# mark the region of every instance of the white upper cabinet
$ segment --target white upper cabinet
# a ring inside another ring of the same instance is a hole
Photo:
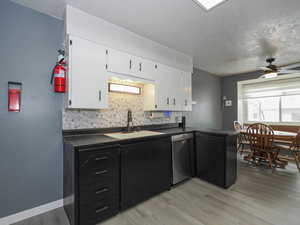
[[[181,71],[175,69],[165,65],[159,64],[154,67],[156,67],[154,75],[155,83],[155,98],[153,110],[160,110],[181,111],[182,109],[182,94],[181,88],[182,76]],[[147,103],[147,109],[151,108]]]
[[[108,72],[126,75],[142,79],[145,81],[144,94],[144,110],[151,111],[189,111],[192,109],[191,86],[191,73],[181,71],[172,67],[161,64],[120,51],[109,48],[87,40],[72,36],[70,36],[68,51],[68,69],[68,108],[95,109],[102,109],[108,107]]]
[[[72,36],[69,37],[68,56],[68,100],[67,107],[70,108],[93,109],[98,109],[107,108],[107,103],[108,87],[107,83],[106,60],[106,48],[93,42],[87,40]]]
[[[157,107],[155,107],[159,110],[171,110],[171,90],[172,86],[171,82],[171,73],[170,68],[166,66],[161,64],[157,66],[157,71],[155,79],[155,86],[157,95],[156,96],[156,103]]]
[[[144,79],[150,80],[154,80],[155,75],[156,71],[156,67],[157,63],[153,62],[153,61],[141,58],[139,58],[138,63],[138,73],[139,77],[143,78]]]
[[[149,60],[144,59],[124,52],[112,49],[108,49],[107,54],[107,63],[108,71],[111,72],[132,76],[148,80],[154,80],[153,78],[153,74],[155,71],[155,63]]]
[[[149,84],[144,86],[144,93],[145,97],[144,110],[149,111],[192,111],[192,96],[191,77],[191,73],[181,71],[161,64],[157,64],[157,68],[154,74],[155,84]]]
[[[182,72],[182,83],[183,93],[183,111],[192,111],[192,77],[191,73],[186,72]]]
[[[118,73],[121,74],[130,75],[132,71],[133,64],[131,55],[117,50],[111,49],[107,49],[107,70],[110,72]]]
[[[182,71],[180,71],[176,69],[172,69],[172,94],[171,92],[172,98],[172,109],[175,111],[182,111],[183,107],[183,99],[182,82]]]

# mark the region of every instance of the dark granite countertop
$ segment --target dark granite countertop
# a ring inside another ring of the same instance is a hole
[[[178,126],[179,124],[168,125],[164,127],[163,126],[159,126],[143,127],[142,130],[146,130],[159,132],[161,134],[149,136],[139,137],[124,139],[118,139],[106,136],[104,133],[109,133],[121,131],[115,128],[111,130],[107,129],[98,129],[93,132],[90,130],[81,130],[77,133],[74,131],[66,131],[64,135],[64,141],[67,142],[75,147],[86,147],[94,145],[110,145],[127,143],[135,141],[147,140],[152,139],[164,137],[169,137],[175,135],[186,133],[195,132],[199,132],[209,134],[225,136],[236,135],[237,133],[233,131],[229,131],[210,129],[205,129],[188,127],[184,130]]]

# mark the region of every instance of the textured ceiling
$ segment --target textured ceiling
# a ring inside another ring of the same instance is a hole
[[[265,65],[264,61],[267,56],[275,56],[277,65],[283,65],[300,62],[300,0],[230,0],[208,12],[206,12],[191,0],[75,0],[11,0],[58,18],[62,18],[66,2],[71,5],[89,13],[126,28],[138,34],[149,38],[162,44],[193,56],[195,67],[219,75],[228,75],[251,71]]]

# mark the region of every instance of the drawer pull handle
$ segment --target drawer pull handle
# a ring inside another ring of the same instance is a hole
[[[104,174],[108,172],[107,170],[103,170],[101,171],[95,172],[96,175],[100,175]]]
[[[95,158],[95,161],[99,161],[106,160],[109,158],[105,156],[103,157],[99,157]]]
[[[96,212],[97,214],[107,210],[109,207],[107,206],[105,206],[101,208],[96,210]]]
[[[96,191],[97,196],[99,194],[101,194],[107,192],[109,190],[107,188],[103,188],[103,189]]]

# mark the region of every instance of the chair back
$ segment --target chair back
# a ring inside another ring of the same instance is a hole
[[[236,121],[234,121],[234,127],[235,131],[239,132],[240,131],[242,130],[242,126],[240,122]]]
[[[292,143],[291,148],[292,151],[300,151],[300,129],[297,134]]]
[[[265,124],[260,123],[256,123],[248,126],[247,130],[246,134],[247,133],[246,137],[249,142],[251,151],[255,151],[253,152],[260,151],[270,151],[273,149],[274,133],[273,129],[269,126]]]

